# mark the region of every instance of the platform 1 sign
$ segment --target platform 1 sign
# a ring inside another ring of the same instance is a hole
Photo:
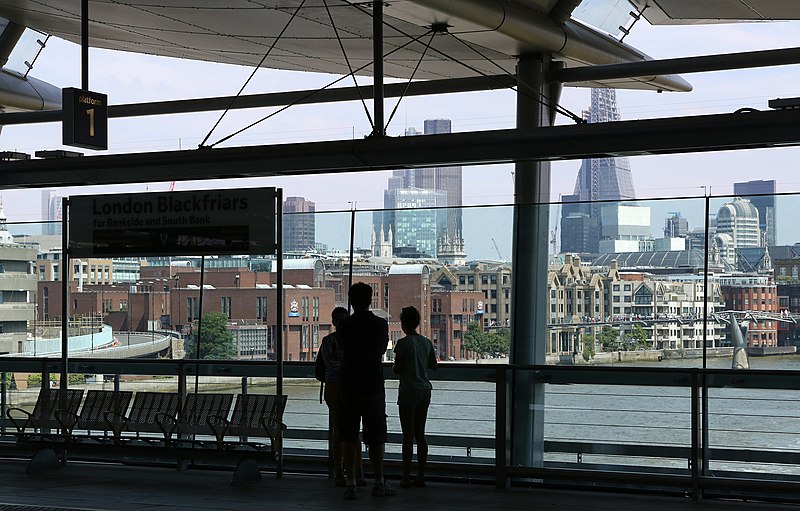
[[[276,188],[251,189],[209,190],[201,191],[74,196],[69,199],[69,243],[70,257],[150,256],[163,255],[266,255],[275,253],[277,245],[275,237]]]
[[[63,88],[62,93],[62,144],[97,150],[106,150],[108,146],[108,102],[105,94],[74,88]]]

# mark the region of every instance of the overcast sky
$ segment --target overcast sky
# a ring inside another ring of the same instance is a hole
[[[732,194],[732,182],[754,179],[776,179],[781,192],[800,191],[800,179],[797,172],[800,148],[633,158],[631,164],[637,197],[700,196],[710,186],[714,194]],[[251,71],[247,68],[93,49],[90,58],[90,89],[108,94],[110,104],[118,104],[236,94]],[[657,93],[637,91],[618,91],[618,103],[623,119],[631,119],[732,112],[743,107],[766,109],[769,98],[800,96],[800,65],[769,68],[684,75],[695,88],[691,93]],[[671,27],[651,27],[642,20],[625,41],[655,58],[663,58],[800,46],[800,22]],[[232,139],[226,146],[362,138],[371,131],[360,102],[294,107]],[[396,137],[411,125],[421,131],[425,118],[451,118],[454,132],[513,128],[515,100],[511,91],[405,99],[387,133]],[[275,178],[219,183],[177,183],[176,190],[225,186],[281,186],[286,196],[300,195],[316,202],[318,211],[348,210],[353,202],[358,209],[380,208],[388,172],[356,175]],[[219,116],[218,112],[109,120],[109,152],[137,152],[197,147]],[[512,165],[464,168],[464,204],[507,204],[512,202]],[[60,87],[80,86],[80,58],[78,46],[51,38],[31,74]],[[36,150],[60,148],[60,123],[4,127],[0,139],[1,150],[17,150],[33,154]],[[249,94],[298,89],[312,89],[329,83],[333,77],[307,73],[260,70],[244,93]],[[40,190],[28,191],[1,191],[8,221],[40,221]],[[580,161],[553,163],[552,200],[572,191]],[[230,112],[209,140],[213,142],[267,114],[271,109]],[[699,200],[686,203],[654,206],[653,224],[658,228],[666,211],[682,210],[696,226],[703,209]],[[578,114],[589,105],[589,90],[572,88],[564,90],[562,105]],[[170,181],[123,188],[136,191],[167,191]],[[788,243],[800,239],[787,217],[781,242]],[[493,223],[484,226],[477,218],[491,219],[485,210],[475,214],[476,229],[484,233]],[[488,257],[497,251],[486,241],[477,257]],[[510,235],[498,241],[501,252],[510,253]],[[62,194],[96,193],[96,189],[65,189]],[[778,214],[800,213],[800,207],[789,204]],[[396,100],[388,98],[385,109],[390,113]],[[360,238],[368,237],[366,217]],[[121,188],[105,186],[104,193]],[[572,122],[562,117],[558,123]]]

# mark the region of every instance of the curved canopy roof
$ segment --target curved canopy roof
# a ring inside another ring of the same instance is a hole
[[[357,74],[372,74],[372,1],[343,0],[161,0],[157,2],[142,0],[117,1],[93,0],[89,2],[90,46],[157,55],[272,68],[342,74],[355,70]],[[515,73],[517,55],[542,52],[564,62],[567,67],[635,62],[649,58],[643,53],[598,30],[571,18],[579,0],[392,0],[384,3],[384,71],[387,76],[399,78],[434,79]],[[0,16],[22,25],[74,42],[80,42],[80,2],[69,0],[0,0]],[[667,90],[690,90],[689,84],[675,76],[653,76],[567,84]]]

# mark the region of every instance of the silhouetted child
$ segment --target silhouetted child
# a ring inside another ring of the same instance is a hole
[[[406,336],[398,340],[394,349],[395,360],[393,370],[399,377],[400,382],[398,396],[399,414],[403,437],[402,454],[402,474],[401,487],[407,488],[412,486],[425,487],[424,475],[428,452],[428,446],[425,437],[425,428],[427,413],[431,400],[432,385],[427,374],[427,369],[436,369],[438,364],[431,340],[415,332],[421,321],[420,312],[414,307],[404,307],[401,312],[401,327]],[[413,453],[413,445],[416,440],[418,460],[417,474],[413,481],[410,476]]]

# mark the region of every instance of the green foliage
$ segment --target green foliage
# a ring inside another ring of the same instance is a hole
[[[68,384],[72,385],[75,384],[85,384],[85,374],[80,374],[74,373],[68,375]],[[29,387],[34,386],[40,386],[42,382],[42,374],[38,373],[34,374],[29,374],[27,380]],[[50,374],[49,377],[51,382],[59,382],[59,375],[54,374]]]
[[[584,333],[581,337],[583,348],[582,356],[584,360],[588,362],[595,354],[595,339],[591,336]]]
[[[469,324],[467,332],[464,335],[464,348],[484,356],[505,356],[509,353],[510,333],[510,329],[506,328],[500,328],[491,333],[483,331],[480,324],[475,322]]]
[[[641,325],[634,325],[631,331],[628,335],[627,341],[625,345],[625,350],[635,350],[646,349],[650,347],[650,339],[646,330]]]
[[[42,380],[42,375],[40,374],[29,374],[27,380],[29,388],[30,387],[34,386],[38,386],[41,384]],[[51,381],[55,381],[54,377],[51,374]]]
[[[603,351],[613,351],[618,348],[619,330],[614,328],[609,325],[604,325],[601,330],[599,336],[599,340],[601,344]]]
[[[219,312],[214,312],[203,315],[202,322],[200,345],[200,353],[199,358],[205,360],[230,360],[235,358],[236,354],[233,335],[227,328],[227,316]],[[187,339],[185,347],[187,358],[197,358],[197,338],[196,329],[194,335]]]

